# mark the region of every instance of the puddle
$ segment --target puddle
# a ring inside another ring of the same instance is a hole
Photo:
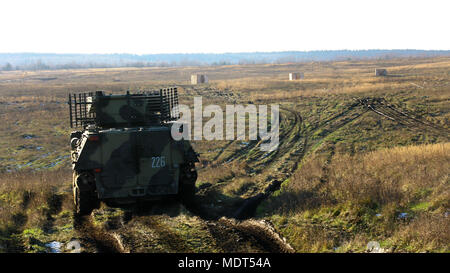
[[[61,253],[61,251],[62,243],[61,243],[57,241],[53,241],[44,245],[48,248],[49,248],[48,252],[53,253]]]
[[[66,159],[70,157],[69,155],[64,155],[66,156],[58,156],[55,160],[55,161],[45,166],[44,168],[51,168],[61,163]]]
[[[233,157],[231,158],[224,163],[229,163],[234,160],[235,157]]]
[[[247,142],[242,142],[239,144],[241,147],[245,147],[249,145],[251,143]]]
[[[398,217],[400,219],[404,219],[408,217],[408,213],[402,212],[404,213],[400,213]]]
[[[23,133],[22,138],[27,139],[31,139],[36,137],[36,135],[30,134],[24,134]]]
[[[49,152],[47,153],[46,153],[40,156],[41,159],[44,158],[48,157],[51,153]]]
[[[20,150],[25,149],[35,149],[35,146],[33,145],[21,145],[16,149]]]
[[[28,162],[24,164],[19,164],[15,166],[17,167],[15,168],[20,169],[24,167],[28,167],[32,165],[33,161],[29,161],[31,162]]]

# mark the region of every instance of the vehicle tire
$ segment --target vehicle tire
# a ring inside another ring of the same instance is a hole
[[[197,179],[197,173],[195,169],[195,165],[192,163],[182,166],[182,167],[180,171],[179,190],[179,197],[183,203],[188,204],[192,203],[194,199],[195,195],[195,183]]]
[[[95,186],[95,180],[92,174],[88,173],[82,173],[80,174],[74,175],[74,181],[73,188],[74,194],[75,210],[76,214],[81,215],[87,215],[91,213],[94,208],[99,208],[100,202],[96,195]]]
[[[75,189],[75,205],[76,213],[79,215],[89,215],[92,211],[94,208],[90,192],[82,191],[77,187]]]
[[[180,186],[179,197],[183,203],[189,204],[193,202],[195,195],[195,184],[191,183],[182,183],[181,181]]]

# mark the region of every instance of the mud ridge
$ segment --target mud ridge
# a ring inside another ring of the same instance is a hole
[[[87,216],[74,216],[74,228],[77,230],[81,237],[81,241],[85,244],[85,248],[89,249],[93,248],[96,252],[105,253],[122,253],[127,252],[122,243],[119,235],[114,233],[111,234],[99,228],[94,226],[91,215]]]
[[[285,241],[287,240],[278,233],[270,222],[263,220],[259,221],[255,220],[250,220],[240,221],[228,218],[222,217],[216,222],[220,225],[235,229],[241,236],[245,240],[250,240],[255,246],[259,246],[264,252],[277,253],[293,253],[296,251]]]

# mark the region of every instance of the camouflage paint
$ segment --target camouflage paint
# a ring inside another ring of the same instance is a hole
[[[96,113],[96,124],[104,128],[116,127],[133,127],[141,125],[149,125],[159,123],[163,120],[168,117],[169,109],[166,102],[169,99],[165,96],[160,96],[158,93],[146,96],[142,95],[98,95],[91,99],[93,102],[92,106],[89,110]]]
[[[134,95],[98,95],[88,99],[93,102],[89,110],[96,113],[96,126],[88,127],[82,134],[72,152],[73,169],[78,173],[87,171],[95,173],[95,184],[99,199],[117,199],[171,195],[177,194],[179,189],[180,167],[189,162],[198,162],[198,159],[189,142],[184,140],[176,141],[171,137],[171,131],[172,123],[162,123],[161,118],[166,113],[164,109],[154,96]]]

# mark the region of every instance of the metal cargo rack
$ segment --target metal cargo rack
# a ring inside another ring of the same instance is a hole
[[[69,94],[69,100],[68,100],[70,115],[70,124],[71,128],[77,127],[81,126],[84,127],[89,124],[95,124],[95,113],[92,112],[88,113],[88,105],[92,105],[92,101],[88,103],[87,98],[89,97],[93,97],[95,93],[91,92],[87,92],[89,93]]]
[[[127,95],[129,99],[138,100],[142,100],[146,106],[146,110],[145,117],[147,121],[151,123],[153,121],[164,122],[177,120],[180,117],[177,87],[171,88],[161,89],[158,91],[147,91],[135,94],[131,94],[127,91]],[[72,128],[77,127],[85,127],[90,124],[97,125],[96,115],[95,111],[88,111],[97,98],[103,96],[103,91],[95,91],[97,92],[92,92],[73,94],[69,94],[69,100],[68,100],[70,115],[70,125]]]

